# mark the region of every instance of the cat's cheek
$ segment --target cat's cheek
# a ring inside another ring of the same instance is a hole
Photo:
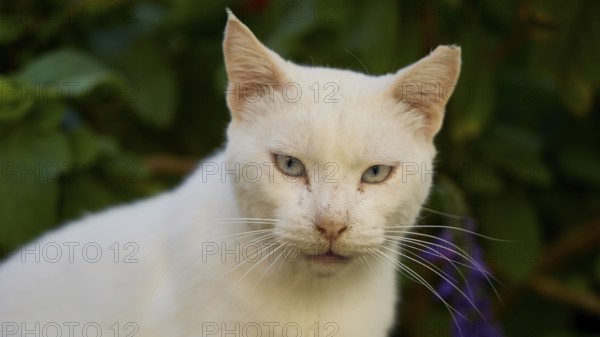
[[[273,210],[274,218],[285,220],[293,220],[306,218],[311,206],[311,193],[300,179],[295,180],[282,178],[262,187],[264,191],[263,197],[269,199],[274,208]]]
[[[371,185],[363,192],[359,194],[359,201],[356,207],[356,214],[370,214],[365,220],[371,223],[371,227],[378,228],[394,225],[405,225],[412,224],[419,211],[423,198],[423,194],[427,195],[423,188],[422,184],[409,181],[405,183],[400,180],[396,179],[385,183]]]

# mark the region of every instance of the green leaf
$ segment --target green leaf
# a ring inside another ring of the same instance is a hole
[[[300,12],[309,15],[298,15],[297,18],[284,14],[276,17],[277,23],[270,31],[265,41],[272,48],[285,57],[289,57],[298,47],[304,47],[303,37],[315,30],[323,26],[329,26],[331,21],[339,22],[340,18],[340,4],[336,1],[332,1],[327,3],[323,3],[301,0],[292,7]],[[257,17],[249,23],[252,29],[257,18],[266,21],[267,17]],[[280,6],[274,6],[276,10],[280,10]],[[294,24],[289,24],[292,19]]]
[[[461,189],[455,182],[445,175],[441,175],[432,189],[431,195],[427,203],[428,207],[434,211],[458,215],[468,215],[469,211],[465,196]],[[443,215],[441,221],[444,221],[448,225],[462,227],[462,219],[451,217],[445,217]],[[430,213],[425,208],[424,212],[425,214]]]
[[[436,189],[443,199],[441,211],[448,213],[462,215],[467,215],[469,212],[465,198],[464,194],[458,185],[452,180],[448,177],[444,176],[441,176],[437,185]]]
[[[592,289],[591,290],[592,286],[591,282],[593,282],[585,276],[580,274],[577,274],[573,275],[569,275],[565,283],[568,287],[578,292],[582,292],[589,293]]]
[[[541,245],[541,237],[537,215],[533,206],[526,197],[520,194],[514,193],[510,195],[497,198],[486,199],[478,209],[480,224],[483,234],[496,238],[506,240],[511,240],[511,242],[502,242],[484,241],[486,245],[486,257],[490,263],[496,265],[507,275],[514,280],[525,280],[537,261]]]
[[[480,135],[491,118],[494,111],[494,104],[496,97],[494,69],[490,65],[489,59],[481,56],[491,52],[490,40],[484,34],[479,27],[471,27],[462,31],[461,41],[463,64],[469,66],[463,68],[457,85],[449,103],[447,114],[448,126],[451,138],[456,142],[464,142]]]
[[[594,268],[595,273],[595,277],[597,282],[599,282],[600,280],[600,255],[596,258],[595,265],[595,270]]]
[[[74,219],[109,206],[118,200],[111,189],[108,181],[100,175],[87,171],[86,168],[81,170],[72,171],[72,177],[69,177],[65,180],[63,193],[64,197],[61,207],[61,214],[66,219]],[[87,197],[82,198],[83,194]]]
[[[119,81],[115,73],[92,57],[80,51],[65,48],[53,51],[42,55],[28,64],[19,75],[20,79],[26,82],[24,85],[35,94],[35,97],[40,100],[53,101],[60,97],[73,97],[88,94],[99,85],[113,81]]]
[[[0,43],[8,43],[12,42],[17,39],[25,32],[26,28],[26,24],[24,20],[20,20],[10,19],[6,18],[4,14],[0,13],[0,15],[2,18],[0,21]]]
[[[396,50],[399,43],[400,43],[398,35],[399,30],[398,7],[398,1],[380,0],[380,6],[373,6],[365,1],[362,6],[357,6],[354,16],[350,18],[348,26],[348,33],[343,35],[348,38],[344,44],[348,49],[358,51],[358,56],[359,60],[354,61],[359,64],[358,68],[362,72],[366,71],[370,73],[375,74],[388,73],[393,71],[394,61],[397,57],[391,52],[385,53],[375,52],[381,50]],[[405,45],[410,41],[401,40]],[[363,61],[366,70],[362,66]],[[373,38],[373,36],[378,36],[378,38]],[[409,44],[404,48],[409,48]],[[354,56],[348,55],[353,58]]]
[[[572,332],[565,331],[561,331],[563,332],[553,332],[545,335],[542,337],[582,337],[582,335],[577,334],[571,331]]]
[[[503,325],[507,337],[512,336],[512,337],[523,336],[531,337],[552,336],[555,332],[568,331],[571,324],[570,319],[573,309],[564,305],[560,302],[536,296],[530,292],[524,292],[523,295],[516,297],[509,307],[504,311],[503,320]]]
[[[0,102],[0,122],[17,120],[28,112],[34,105],[34,101],[25,99],[26,100],[19,100],[7,102]]]
[[[588,113],[592,108],[594,96],[594,87],[590,82],[570,76],[570,77],[561,79],[557,82],[559,86],[558,91],[560,97],[563,103],[572,114],[582,116]]]
[[[73,160],[80,165],[86,165],[91,163],[96,160],[101,152],[101,148],[96,135],[90,130],[84,127],[80,127],[72,131],[67,135],[73,152]]]
[[[1,181],[0,186],[0,236],[4,241],[14,243],[22,243],[37,235],[41,232],[52,227],[57,220],[58,194],[58,181],[60,174],[70,159],[68,145],[65,137],[58,133],[38,137],[34,135],[23,133],[13,133],[9,138],[5,138],[0,144]]]
[[[478,145],[482,155],[490,163],[490,167],[500,169],[505,173],[515,178],[518,182],[522,182],[545,186],[550,184],[552,179],[551,172],[542,160],[542,143],[539,136],[526,130],[520,129],[506,125],[500,125],[494,127]]]
[[[177,84],[175,76],[170,66],[157,50],[157,46],[142,43],[137,45],[128,53],[120,58],[116,65],[121,71],[126,79],[127,95],[126,99],[131,103],[134,112],[141,121],[160,129],[166,129],[173,120],[177,103]]]
[[[561,0],[547,0],[536,4],[536,20],[544,23],[540,27],[553,27],[541,32],[532,31],[532,36],[536,38],[532,44],[530,61],[532,72],[541,78],[553,80],[566,107],[572,112],[581,115],[591,110],[593,95],[592,85],[600,85],[600,71],[597,66],[597,61],[600,57],[600,48],[596,42],[600,39],[600,26],[597,19],[597,14],[600,9],[600,1],[573,1],[570,6],[565,6]]]
[[[61,102],[55,102],[53,103],[41,101],[43,102],[38,102],[32,110],[31,114],[27,116],[23,127],[41,133],[46,133],[55,131],[59,128],[61,120],[62,120],[66,110],[66,105]]]
[[[558,151],[558,168],[566,177],[575,182],[580,183],[584,186],[589,186],[600,187],[600,157],[595,149],[579,146],[571,146]]]
[[[463,165],[463,169],[460,170],[461,186],[470,193],[489,195],[498,194],[503,191],[504,183],[503,179],[496,168],[488,163],[474,163],[471,165]]]
[[[480,7],[480,13],[482,21],[486,23],[486,26],[495,25],[512,30],[519,24],[521,20],[527,20],[523,16],[528,8],[527,6],[533,7],[533,4],[528,3],[515,5],[513,1],[482,0],[476,4]],[[467,10],[463,4],[463,1],[451,0],[446,0],[447,2],[454,3],[458,2],[461,3],[463,12],[461,12],[462,16],[472,20],[472,16],[468,16],[464,13],[470,13],[468,8]],[[466,6],[475,4],[467,2]]]
[[[0,121],[12,121],[17,120],[26,114],[31,108],[34,102],[30,97],[21,95],[22,91],[21,86],[18,82],[12,79],[0,76]]]
[[[61,206],[61,214],[67,219],[73,219],[89,213],[100,210],[114,204],[140,198],[158,192],[155,185],[148,186],[144,183],[147,179],[148,173],[139,162],[123,153],[101,153],[95,161],[89,165],[79,163],[75,170],[65,177],[64,182],[63,198]],[[101,147],[101,151],[108,150]],[[82,195],[87,196],[82,199]]]

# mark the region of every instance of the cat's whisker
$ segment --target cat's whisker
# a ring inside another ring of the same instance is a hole
[[[399,271],[405,275],[411,275],[410,279],[424,286],[429,290],[442,302],[449,312],[455,324],[460,332],[460,327],[456,318],[454,314],[455,313],[463,318],[468,321],[470,320],[453,307],[445,300],[442,297],[426,280],[411,269],[393,258],[380,251],[376,250],[374,252],[375,256],[379,256],[382,261],[392,265],[395,269]],[[405,271],[406,273],[402,272]],[[462,331],[461,334],[462,337]]]
[[[285,257],[284,257],[283,261],[279,265],[275,273],[278,274],[280,273],[282,267],[285,263]],[[285,255],[287,252],[289,247],[288,247],[287,243],[284,243],[285,247],[286,246],[280,255],[282,256],[287,256]]]
[[[411,274],[407,273],[405,269],[409,267],[403,265],[398,261],[394,258],[384,258],[381,256],[388,257],[377,249],[372,249],[370,254],[382,262],[389,265],[393,267],[396,271],[405,276],[415,283],[420,284],[427,287],[423,282],[416,278]]]
[[[211,219],[206,221],[205,226],[215,226],[236,225],[265,225],[272,226],[277,224],[283,222],[283,220],[274,219],[252,218],[220,218],[216,219]]]
[[[248,263],[254,258],[261,254],[267,249],[269,248],[268,246],[263,248],[252,256],[253,257],[248,257],[243,260],[242,262],[237,264],[227,271],[216,277],[215,279],[219,279],[231,273],[239,268],[246,265]]]
[[[499,280],[491,273],[473,259],[468,253],[461,249],[457,246],[458,251],[442,245],[435,243],[423,240],[408,237],[404,237],[398,240],[398,243],[403,244],[407,242],[418,243],[425,245],[432,246],[452,253],[464,259],[472,265],[466,264],[456,260],[451,260],[454,262],[463,266],[477,271],[485,276],[486,278],[491,277],[495,281],[502,285],[504,284]],[[488,278],[488,281],[493,288],[493,285]]]
[[[397,244],[401,243],[402,247],[414,249],[423,253],[434,255],[443,259],[450,263],[451,265],[461,277],[469,292],[472,296],[473,293],[469,283],[460,268],[457,267],[457,264],[463,266],[476,270],[478,270],[471,266],[447,257],[443,254],[439,252],[431,247],[419,242],[407,242],[401,238],[396,237],[389,240]],[[425,248],[419,248],[423,246]]]
[[[470,262],[472,258],[468,254],[464,256],[458,251],[451,248],[440,245],[434,242],[418,239],[412,238],[407,236],[387,235],[383,237],[394,241],[398,244],[406,245],[408,241],[409,242],[416,244],[429,250],[424,252],[434,255],[434,251],[436,256],[441,253],[433,247],[443,249],[466,260]],[[457,260],[445,257],[450,261],[475,270],[480,270],[475,267],[461,262]]]
[[[378,253],[384,257],[388,257],[386,258],[397,265],[397,266],[406,271],[406,273],[401,273],[406,276],[410,275],[409,279],[413,280],[418,284],[420,284],[427,288],[430,292],[440,300],[446,308],[451,316],[454,323],[458,330],[460,335],[462,336],[462,331],[458,322],[455,315],[456,314],[468,321],[470,320],[467,318],[445,300],[442,297],[426,280],[417,273],[407,266],[405,266],[401,263],[392,259],[381,252]]]
[[[476,270],[491,277],[493,277],[496,282],[502,284],[502,282],[494,277],[491,273],[478,263],[465,251],[457,245],[449,241],[442,238],[436,236],[423,233],[408,232],[402,231],[396,231],[399,233],[407,234],[431,238],[441,241],[451,246],[452,248],[433,242],[418,239],[409,237],[401,237],[400,241],[401,240],[406,241],[417,242],[428,245],[436,247],[448,251],[457,255],[463,258],[474,266]]]
[[[280,222],[285,221],[280,219],[264,218],[253,218],[242,217],[238,218],[222,218],[214,219],[220,221],[220,220],[227,221],[257,221],[268,222],[272,222],[277,223],[275,222]]]
[[[359,260],[364,269],[368,268],[367,267],[365,263],[363,258],[364,258],[363,256],[359,256]]]
[[[242,276],[238,281],[238,283],[242,283],[240,282],[255,268],[260,264],[271,256],[275,251],[279,250],[282,246],[283,245],[279,245],[279,246],[269,253],[245,272]],[[271,248],[269,244],[266,248],[267,249]],[[264,271],[260,279],[258,280],[262,279],[262,276],[264,276]],[[264,249],[260,251],[262,252],[266,249]]]
[[[274,233],[264,235],[257,239],[245,243],[240,247],[240,251],[246,248],[251,245],[255,245],[259,246],[273,237],[281,236],[281,233],[276,232]],[[261,254],[267,249],[271,247],[272,243],[269,243],[264,247],[254,253],[254,255],[245,257],[243,261],[235,266],[224,274],[222,275],[226,275],[247,263],[252,262],[252,260]],[[275,241],[278,242],[280,241]]]
[[[398,61],[398,58],[396,58],[392,66],[391,71],[391,72],[395,72],[396,69],[395,69],[397,61]]]
[[[422,220],[427,218],[433,214],[434,213],[430,213],[426,214],[422,216],[416,218],[414,222],[416,223]]]
[[[271,254],[274,255],[275,251],[276,251],[281,248],[285,247],[285,249],[280,252],[279,254],[263,272],[259,279],[255,282],[254,287],[255,288],[269,271],[277,262],[282,256],[283,252],[287,249],[286,244],[287,243],[282,243],[281,245],[274,250]]]
[[[423,233],[417,233],[409,231],[398,231],[399,233],[408,234],[426,237],[438,240],[443,242],[451,246],[453,248],[446,247],[446,246],[427,241],[412,238],[404,237],[402,239],[415,242],[420,242],[424,244],[432,245],[439,248],[455,253],[459,256],[463,258],[474,266],[485,277],[488,284],[490,285],[500,302],[503,303],[498,291],[491,280],[490,277],[495,281],[502,285],[505,285],[494,276],[470,256],[470,255],[457,245],[449,241],[442,238],[436,236]]]
[[[449,262],[480,272],[484,272],[493,278],[493,274],[486,270],[482,270],[472,265],[467,264],[451,258],[447,257],[432,247],[430,246],[438,246],[437,244],[427,241],[411,238],[394,236],[391,240],[395,240],[397,244],[400,244],[407,247],[410,247],[409,242],[416,245],[427,248],[427,250],[420,249],[422,252],[437,256],[443,258]],[[442,246],[438,248],[443,248],[448,251],[458,256],[463,257],[460,253],[447,247]],[[499,280],[493,279],[498,282],[501,283]],[[419,249],[414,247],[411,247],[414,249]],[[465,259],[468,261],[471,259]]]
[[[435,266],[433,268],[428,265],[430,263],[427,261],[420,261],[419,259],[413,258],[405,254],[400,254],[401,256],[410,260],[428,269],[440,277],[449,284],[465,298],[478,313],[481,317],[485,319],[484,315],[481,313],[477,307],[469,297],[453,282],[449,278],[445,276],[447,273],[439,271],[439,268]],[[382,248],[396,253],[396,250],[383,246]],[[452,278],[455,282],[457,281]]]
[[[345,51],[355,58],[363,67],[367,73],[367,74],[371,75],[370,74],[365,64],[354,54],[348,49],[345,49]]]
[[[271,228],[267,229],[262,229],[246,231],[217,237],[202,241],[205,243],[214,243],[227,244],[232,242],[235,240],[222,240],[228,238],[234,238],[239,241],[245,238],[253,236],[258,234],[262,234],[268,232],[275,232],[275,228]],[[185,264],[185,270],[188,270],[188,267],[196,262],[199,256],[200,257],[207,252],[202,251],[197,255],[192,257],[189,262]],[[242,219],[255,219],[253,218],[239,218]],[[161,279],[165,277],[166,273],[165,275],[161,276]],[[255,240],[263,238],[264,237],[260,237]]]
[[[270,244],[256,252],[253,256],[249,257],[245,257],[243,261],[237,264],[230,269],[224,273],[216,277],[215,280],[217,280],[227,275],[250,262],[253,259],[263,253],[267,249],[269,249],[271,245]],[[257,263],[253,266],[236,282],[236,286],[232,288],[226,298],[233,300],[233,295],[236,289],[240,282],[249,272],[266,258],[267,258],[271,255],[269,254],[263,258]],[[277,235],[277,233],[273,233],[265,235],[258,239],[252,240],[241,247],[238,251],[239,251],[249,244],[258,244],[263,242],[267,240],[273,236]]]
[[[266,226],[273,226],[277,224],[276,222],[254,221],[249,221],[231,221],[213,222],[205,224],[207,226],[231,226],[229,225],[236,226],[241,226],[248,225],[255,226],[259,225]]]
[[[248,231],[222,236],[209,240],[210,241],[219,241],[226,238],[239,236],[242,235],[246,235],[250,236],[257,233],[271,232],[275,231],[274,227],[269,229],[263,229]],[[240,239],[248,236],[244,236],[240,238],[237,238]]]
[[[370,263],[368,258],[366,256],[364,259],[373,276],[376,277],[376,274],[373,268],[371,263]],[[373,251],[376,249],[371,249],[368,254],[371,256],[375,256],[374,255]]]
[[[369,254],[386,264],[391,265],[394,269],[395,270],[412,281],[418,284],[425,286],[427,286],[420,281],[420,280],[415,278],[413,275],[409,274],[404,270],[405,266],[403,265],[399,262],[394,259],[391,259],[396,263],[392,263],[386,259],[384,259],[380,256],[379,255],[380,252],[376,249],[372,249]]]
[[[219,278],[228,274],[232,272],[240,267],[245,265],[260,254],[271,247],[268,244],[267,246],[261,249],[257,252],[251,257],[246,258],[240,263],[225,273],[221,276]],[[236,284],[230,291],[228,296],[226,297],[232,299],[234,293],[238,286],[244,278],[251,271],[259,264],[265,259],[269,257],[270,254],[268,254],[258,262],[248,269],[236,283]]]
[[[233,224],[271,224],[278,223],[274,221],[254,220],[226,220],[218,221],[212,220],[209,225],[212,224],[212,225]]]
[[[471,297],[474,298],[474,294],[472,289],[463,272],[455,264],[455,260],[449,259],[443,255],[438,253],[437,257],[438,256],[447,260],[454,269],[460,276],[464,284],[467,288],[466,290]],[[462,295],[469,301],[485,322],[488,319],[482,314],[471,300],[463,293]],[[427,252],[426,250],[415,247],[410,245],[403,241],[403,247],[411,248],[423,252]],[[451,284],[454,289],[456,286],[450,282],[446,281],[447,283]],[[420,256],[413,253],[413,256],[421,258]],[[448,273],[443,273],[446,275]],[[432,262],[426,261],[430,263]]]
[[[253,236],[255,234],[248,234],[243,237],[228,240],[220,241],[219,242],[222,246],[224,243],[226,247],[227,244],[234,243],[242,245],[238,248],[242,249],[246,248],[248,246],[253,244],[257,244],[269,238],[277,235],[278,234],[274,231],[270,231],[270,233],[264,234],[261,236],[257,238],[253,239],[249,241],[242,241],[242,239]]]
[[[429,261],[423,260],[426,264],[427,263],[441,273],[450,279],[455,282],[459,282],[455,278],[451,276],[446,272],[442,271],[439,267]],[[408,250],[403,250],[404,252],[409,253],[417,258],[422,258],[417,254]],[[390,239],[384,239],[384,241],[393,243],[397,243],[397,242]],[[408,249],[408,246],[404,245],[401,247],[407,247]],[[389,249],[391,248],[384,247],[382,248]]]
[[[259,251],[255,253],[252,257],[247,257],[240,263],[235,265],[235,266],[224,273],[215,277],[216,280],[227,275],[245,264],[255,257],[259,254],[261,254],[264,250],[269,248],[268,244],[267,247],[263,248]],[[274,236],[278,235],[278,233],[272,233],[261,236],[260,238],[250,241],[241,246],[237,249],[236,253],[240,252],[243,249],[252,244],[258,245],[263,242]]]
[[[257,244],[277,235],[277,231],[273,228],[268,229],[262,229],[254,230],[231,234],[215,238],[204,242],[218,243],[222,245],[224,244],[226,245],[233,242],[239,242],[241,246],[235,247],[237,250],[237,252],[230,252],[233,254],[239,254],[239,252],[247,247],[252,244]],[[193,268],[188,268],[192,265],[197,262],[199,257],[203,256],[207,252],[201,251],[198,256],[193,256],[185,265],[183,270],[188,270],[193,273]],[[265,234],[242,244],[241,240],[250,237],[257,235],[258,234]],[[217,279],[222,277],[228,274],[231,270],[223,274],[215,277]],[[252,220],[255,218],[238,218],[247,221],[248,219]],[[230,238],[230,240],[222,240],[226,238]]]
[[[393,225],[389,226],[384,226],[383,229],[395,229],[404,228],[404,229],[408,228],[412,229],[425,228],[438,228],[454,230],[463,232],[467,233],[486,239],[494,241],[503,242],[518,242],[518,240],[509,240],[496,238],[488,236],[463,228],[453,226],[441,225]]]
[[[473,219],[472,217],[466,216],[458,215],[444,212],[435,210],[427,207],[425,206],[421,206],[422,209],[431,213],[443,216],[454,219],[461,220]]]

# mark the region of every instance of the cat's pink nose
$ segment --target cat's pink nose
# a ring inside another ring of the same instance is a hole
[[[337,239],[341,234],[347,230],[347,226],[344,223],[332,221],[320,221],[315,223],[316,229],[328,240],[333,241]]]

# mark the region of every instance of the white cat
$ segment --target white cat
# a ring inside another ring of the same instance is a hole
[[[3,336],[147,336],[308,336],[385,337],[394,322],[397,284],[394,264],[396,247],[386,239],[386,225],[413,224],[430,190],[432,161],[435,151],[432,139],[441,127],[444,110],[460,71],[460,48],[442,45],[420,61],[393,74],[375,77],[344,70],[300,66],[284,60],[261,44],[246,26],[230,13],[224,40],[224,53],[229,85],[226,99],[233,118],[227,131],[227,149],[205,160],[187,181],[175,190],[144,201],[114,208],[67,225],[21,248],[0,267],[0,319]]]

